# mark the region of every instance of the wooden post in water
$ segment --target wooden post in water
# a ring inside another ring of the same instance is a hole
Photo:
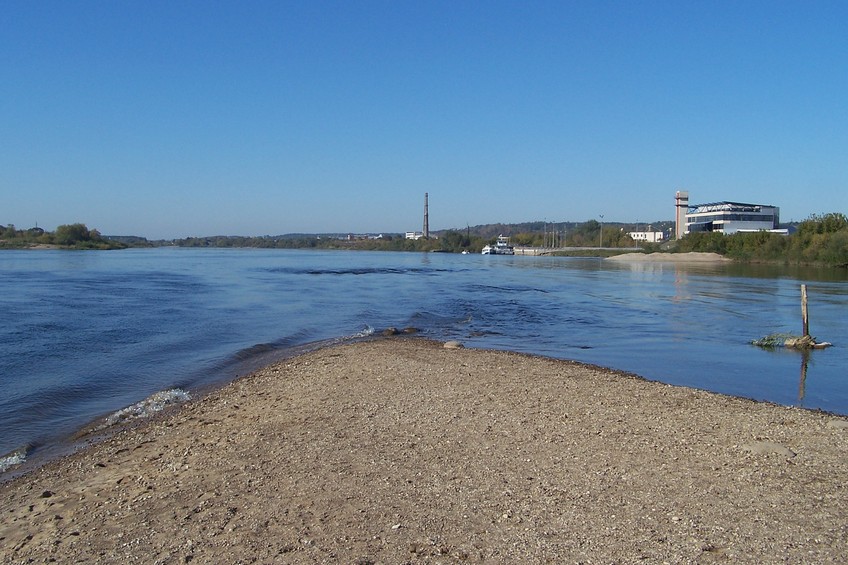
[[[807,289],[806,284],[801,284],[801,303],[802,315],[803,331],[802,336],[809,336],[809,325],[808,310],[807,293]]]

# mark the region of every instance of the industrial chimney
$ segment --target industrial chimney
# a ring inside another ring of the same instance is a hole
[[[429,238],[429,225],[428,202],[428,193],[425,192],[424,210],[423,231],[423,236],[425,239]]]

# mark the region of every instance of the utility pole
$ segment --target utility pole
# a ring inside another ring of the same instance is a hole
[[[600,225],[599,247],[599,249],[603,247],[602,243],[603,237],[603,222],[604,216],[605,215],[601,214],[599,216],[601,220]]]

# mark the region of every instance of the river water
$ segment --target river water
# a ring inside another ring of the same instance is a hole
[[[165,401],[226,382],[256,367],[300,350],[372,334],[388,327],[417,327],[424,336],[441,340],[457,339],[470,347],[509,350],[582,361],[635,373],[650,379],[784,404],[848,414],[848,274],[844,271],[727,265],[623,264],[602,259],[335,251],[157,248],[116,251],[2,251],[0,263],[0,471],[36,453],[45,456],[61,448],[75,432],[162,391],[176,390]],[[800,284],[807,283],[812,334],[835,345],[806,355],[785,349],[763,350],[749,342],[772,333],[801,333]],[[144,413],[158,404],[147,402],[132,411]]]

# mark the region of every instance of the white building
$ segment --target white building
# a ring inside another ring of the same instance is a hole
[[[659,242],[664,241],[664,233],[660,231],[661,232],[651,231],[644,232],[628,232],[628,234],[634,241],[641,242],[655,243]]]
[[[420,239],[425,236],[423,232],[406,232],[405,234],[405,238],[411,240],[416,240]]]
[[[775,206],[732,202],[727,201],[689,206],[686,216],[686,228],[685,233],[702,232],[719,232],[727,235],[739,232],[768,231],[781,232],[786,230],[778,230],[779,218],[779,208]]]

